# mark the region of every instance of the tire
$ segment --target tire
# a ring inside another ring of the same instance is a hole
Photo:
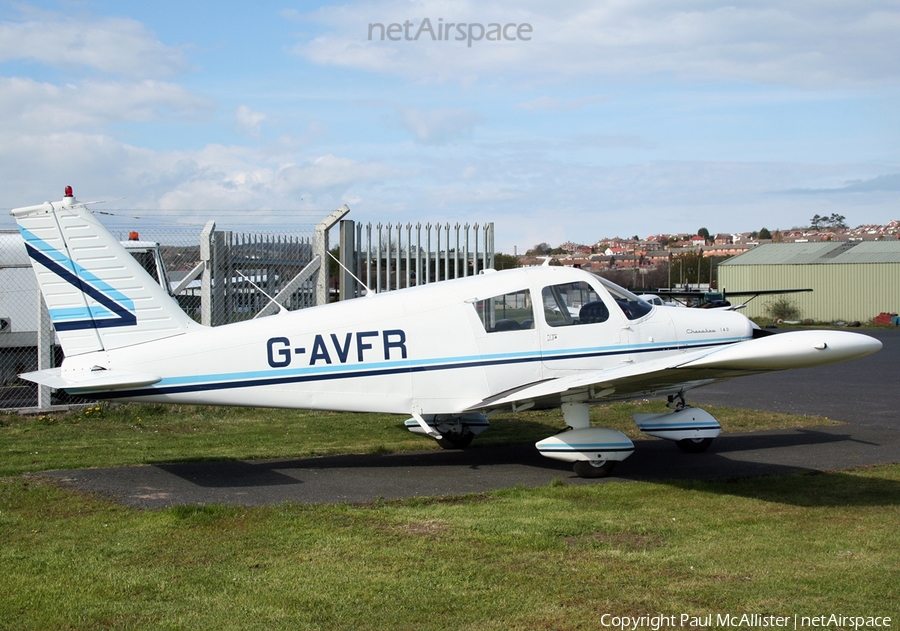
[[[604,461],[578,461],[574,463],[573,468],[575,473],[582,478],[603,478],[609,476],[616,464],[616,461],[606,460]]]
[[[692,439],[685,439],[676,441],[677,446],[685,453],[701,453],[706,451],[712,443],[713,439],[711,438],[696,438]]]
[[[437,439],[438,445],[445,449],[464,449],[470,445],[475,436],[467,427],[464,431],[456,433],[449,433],[443,434],[441,439]]]

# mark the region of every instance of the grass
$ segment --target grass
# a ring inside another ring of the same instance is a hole
[[[98,406],[65,413],[34,416],[0,415],[0,476],[46,470],[208,460],[289,458],[351,453],[381,453],[438,448],[432,439],[411,434],[402,427],[405,417],[381,414],[359,414],[285,410],[153,405]],[[491,418],[491,428],[476,439],[476,445],[484,446],[528,442],[534,442],[564,429],[560,410],[500,414]],[[833,423],[826,418],[703,406],[719,420],[726,432],[813,426]],[[667,410],[661,402],[638,402],[595,406],[590,410],[593,424],[616,428],[633,438],[643,437],[630,418],[632,413],[655,413]]]
[[[897,616],[900,593],[900,465],[891,465],[853,471],[766,477],[725,482],[568,484],[559,482],[537,489],[514,489],[469,497],[410,500],[359,505],[287,505],[259,508],[201,506],[137,511],[28,476],[0,479],[0,571],[8,586],[0,592],[0,629],[382,629],[448,630],[453,629],[596,629],[601,615],[738,614]]]
[[[745,614],[897,616],[900,593],[900,464],[825,474],[802,474],[713,482],[567,484],[561,477],[542,488],[518,488],[472,496],[375,502],[361,505],[183,506],[160,510],[135,510],[26,473],[50,469],[193,460],[270,458],[436,448],[432,440],[407,433],[399,416],[183,406],[128,405],[33,417],[0,416],[0,576],[8,577],[0,595],[0,629],[322,629],[326,630],[597,629],[600,616]],[[559,411],[499,415],[477,444],[491,445],[538,440],[563,428]],[[829,424],[825,418],[708,407],[729,432]],[[592,421],[639,436],[630,414],[665,411],[658,401],[592,407]]]

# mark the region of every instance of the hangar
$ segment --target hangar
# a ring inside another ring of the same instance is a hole
[[[718,268],[719,287],[727,292],[764,289],[812,288],[813,292],[786,296],[801,310],[801,317],[822,321],[869,321],[882,312],[900,313],[900,240],[886,241],[798,243],[776,243],[761,245],[721,263]],[[765,305],[779,297],[761,296],[749,302],[743,313],[749,317],[765,317]]]

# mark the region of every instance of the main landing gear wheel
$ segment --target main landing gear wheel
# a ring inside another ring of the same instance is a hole
[[[476,435],[466,427],[463,427],[462,430],[442,433],[442,438],[435,440],[443,449],[463,449],[469,446]]]
[[[617,461],[609,460],[601,461],[576,461],[573,466],[574,471],[579,477],[586,478],[600,478],[607,477],[611,473],[615,466]]]
[[[707,450],[711,444],[713,440],[712,438],[694,438],[690,439],[684,439],[676,441],[677,446],[685,453],[701,453]]]

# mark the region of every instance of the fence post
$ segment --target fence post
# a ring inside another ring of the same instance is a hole
[[[396,240],[395,269],[395,289],[402,289],[401,278],[401,256],[402,234],[402,224],[398,222],[396,226],[397,236]]]
[[[446,245],[444,253],[444,280],[448,280],[451,278],[450,273],[450,264],[449,260],[450,246],[450,237],[451,231],[450,223],[446,223],[445,230],[446,239],[445,240]]]
[[[38,371],[53,367],[53,354],[54,330],[49,313],[40,290],[38,287],[37,312],[37,337]],[[37,392],[37,408],[42,409],[48,409],[51,405],[51,388],[43,385],[38,385]]]
[[[411,277],[412,273],[411,268],[411,252],[412,246],[411,235],[412,223],[406,223],[406,243],[407,243],[405,259],[406,266],[405,275],[406,287],[411,287]]]
[[[494,222],[490,222],[485,225],[484,229],[485,239],[485,267],[488,268],[494,269],[495,260],[494,259]]]
[[[210,220],[201,232],[200,241],[200,258],[204,266],[201,278],[201,324],[208,326],[212,326],[212,238],[215,228],[215,221]]]
[[[431,227],[432,227],[431,223],[427,223],[425,227],[426,229],[426,240],[427,242],[425,256],[425,284],[431,283]]]
[[[479,272],[479,224],[476,222],[473,227],[475,236],[474,240],[474,244],[475,248],[473,262],[473,274],[478,276]]]
[[[340,223],[340,234],[339,238],[340,256],[340,260],[343,267],[339,272],[340,284],[340,293],[339,298],[341,301],[357,297],[359,293],[359,288],[357,282],[353,279],[348,270],[356,269],[355,221],[351,220],[342,220]],[[321,264],[328,264],[325,260]]]
[[[330,228],[337,224],[350,210],[346,204],[332,213],[322,221],[317,224],[315,229],[314,254],[319,256],[321,263],[317,272],[316,283],[316,305],[323,305],[328,303],[328,281],[329,259],[328,252],[329,248],[328,235]]]
[[[457,221],[454,226],[455,234],[454,266],[454,278],[459,278],[460,276],[459,262],[460,250],[460,225]]]

